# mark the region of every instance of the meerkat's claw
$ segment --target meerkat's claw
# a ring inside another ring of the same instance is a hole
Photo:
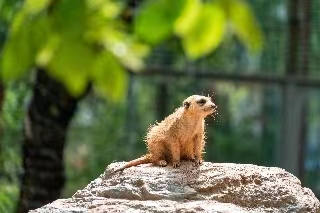
[[[195,160],[195,158],[192,158],[188,159],[188,161],[194,162]]]
[[[200,159],[196,159],[192,162],[194,162],[193,165],[195,167],[197,167],[201,165],[202,164],[202,160]]]
[[[164,167],[168,166],[167,165],[167,162],[164,160],[160,160],[159,162],[158,160],[158,165]]]
[[[180,166],[180,162],[177,162],[173,163],[173,168],[178,168]]]

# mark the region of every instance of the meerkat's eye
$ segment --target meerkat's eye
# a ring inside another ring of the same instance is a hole
[[[206,102],[206,100],[202,98],[203,99],[199,99],[197,102],[196,100],[197,104],[202,105],[204,105]]]

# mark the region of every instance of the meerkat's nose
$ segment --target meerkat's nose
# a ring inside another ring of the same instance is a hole
[[[210,106],[213,110],[214,108],[215,110],[216,106],[213,102],[212,105]]]

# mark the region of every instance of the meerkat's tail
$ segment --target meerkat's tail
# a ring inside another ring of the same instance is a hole
[[[142,164],[151,163],[151,154],[146,154],[141,157],[131,161],[126,164],[120,168],[113,171],[112,173],[118,172],[130,167],[135,166]]]

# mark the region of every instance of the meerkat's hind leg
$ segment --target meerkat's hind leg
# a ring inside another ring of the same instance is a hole
[[[162,167],[166,167],[168,163],[167,162],[167,161],[161,158],[156,158],[158,159],[154,158],[152,159],[154,160],[152,160],[154,164]]]
[[[184,160],[193,162],[195,161],[194,146],[193,141],[188,141],[180,152],[181,152],[181,160]]]
[[[166,167],[168,163],[167,162],[165,159],[165,151],[164,146],[160,143],[159,142],[156,146],[156,143],[152,144],[153,143],[149,144],[149,150],[152,154],[152,156],[151,160],[153,163],[154,164],[162,167]]]

